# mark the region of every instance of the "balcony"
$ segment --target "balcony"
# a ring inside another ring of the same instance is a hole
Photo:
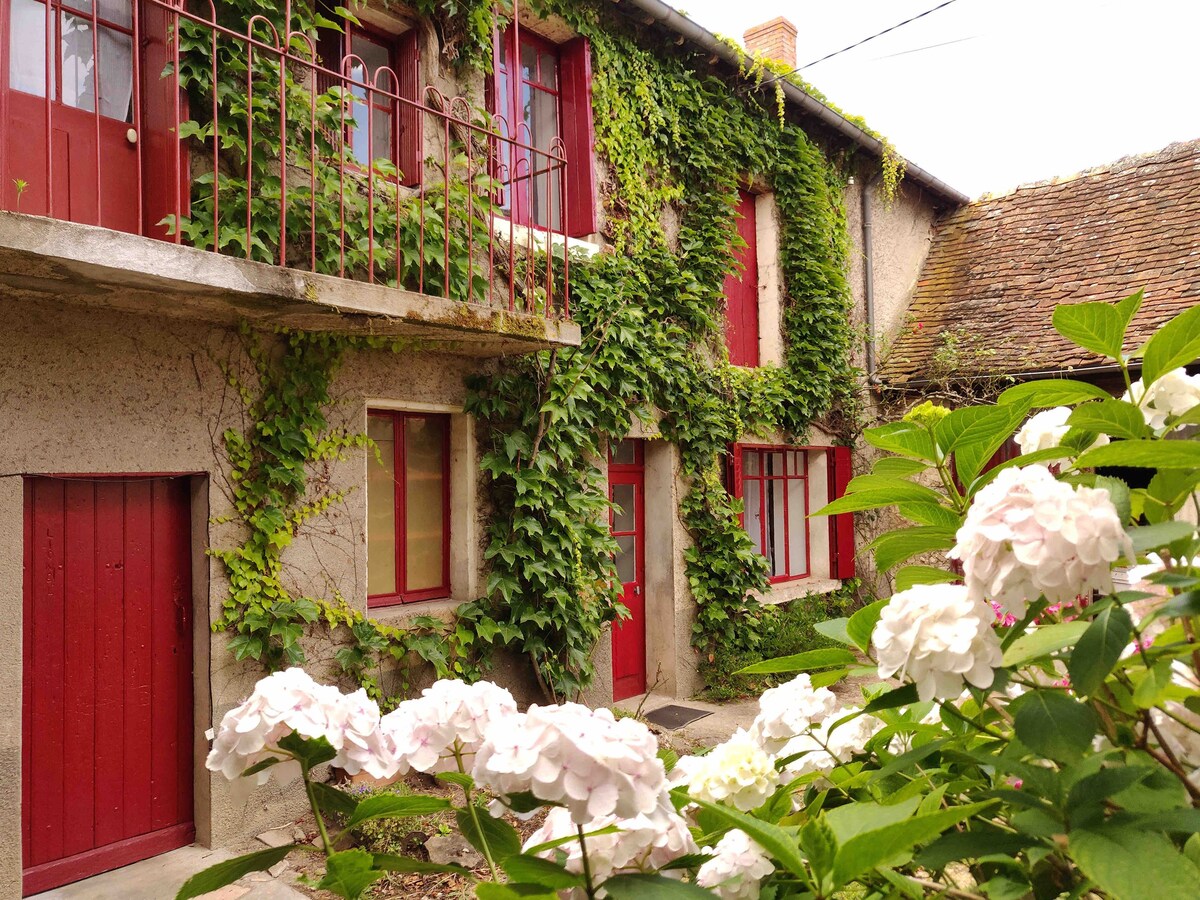
[[[321,32],[290,30],[262,15],[238,27],[177,1],[0,0],[12,56],[0,92],[5,135],[0,140],[0,283],[12,298],[73,302],[149,314],[412,338],[422,345],[473,355],[497,355],[579,344],[579,328],[570,321],[568,283],[572,261],[566,226],[568,162],[558,137],[537,147],[529,132],[420,84],[415,35],[399,35],[397,53],[380,61],[346,39],[336,54]]]

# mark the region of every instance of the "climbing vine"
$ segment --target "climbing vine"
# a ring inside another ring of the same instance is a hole
[[[591,41],[596,148],[610,180],[605,209],[606,235],[615,251],[572,266],[572,310],[585,335],[581,347],[511,361],[498,376],[473,378],[470,411],[487,424],[490,443],[483,465],[492,482],[488,598],[479,607],[515,629],[517,647],[530,656],[549,695],[570,698],[590,681],[592,652],[605,624],[619,616],[605,486],[597,463],[608,443],[626,436],[636,415],[654,418],[662,437],[676,445],[688,487],[680,511],[693,543],[685,554],[688,582],[697,606],[693,643],[706,654],[717,644],[754,648],[763,611],[752,595],[767,588],[766,566],[739,522],[740,502],[731,497],[722,478],[728,446],[746,434],[778,432],[799,441],[816,417],[851,407],[845,222],[840,200],[843,177],[802,130],[752,97],[740,97],[696,60],[644,44],[599,4],[541,0],[538,11],[557,14]],[[723,280],[734,268],[736,190],[747,181],[772,187],[780,216],[780,247],[785,286],[786,365],[748,370],[729,366],[723,338]]]
[[[383,667],[423,660],[442,674],[473,678],[489,648],[501,645],[528,655],[547,696],[574,697],[591,681],[593,652],[606,624],[620,617],[605,482],[598,464],[610,443],[627,435],[638,416],[676,447],[687,488],[679,511],[693,543],[686,555],[686,575],[697,609],[692,642],[706,655],[717,644],[754,649],[763,612],[753,595],[767,588],[766,565],[739,524],[740,503],[730,495],[723,478],[729,445],[747,434],[777,434],[801,443],[814,420],[846,438],[855,419],[848,353],[850,335],[842,172],[802,129],[754,91],[743,97],[689,53],[646,44],[604,4],[587,0],[536,0],[535,12],[556,14],[591,41],[596,149],[605,181],[604,230],[612,251],[571,262],[571,310],[584,335],[581,346],[507,360],[496,373],[469,378],[468,411],[485,425],[482,467],[489,478],[491,516],[486,532],[489,573],[484,598],[459,608],[454,622],[415,619],[403,630],[377,623],[340,600],[295,596],[282,583],[281,554],[305,524],[342,496],[309,483],[312,472],[351,453],[374,452],[366,436],[331,427],[325,417],[332,381],[346,352],[366,349],[412,350],[372,339],[289,332],[267,343],[245,332],[253,373],[249,383],[228,372],[248,411],[248,428],[225,432],[237,515],[248,535],[243,545],[215,552],[229,572],[231,589],[218,627],[231,630],[233,652],[277,666],[302,661],[301,637],[317,626],[335,630],[343,670],[386,702]],[[737,190],[747,182],[771,188],[779,212],[785,346],[783,365],[746,370],[730,366],[723,338],[723,281],[735,268]],[[433,14],[448,56],[467,69],[488,70],[491,30],[506,15],[481,2],[419,0],[418,11]],[[224,243],[222,234],[188,234],[200,246]],[[201,141],[215,137],[199,119],[191,135]],[[225,4],[247,19],[253,0]],[[255,183],[272,189],[266,168]],[[256,236],[274,253],[270,232]],[[231,65],[230,85],[244,76]],[[201,87],[205,65],[192,73]],[[256,202],[242,185],[242,203]]]

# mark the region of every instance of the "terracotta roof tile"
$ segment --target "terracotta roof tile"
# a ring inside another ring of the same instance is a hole
[[[1068,343],[1054,332],[1050,320],[1055,305],[1093,300],[1115,301],[1141,288],[1147,293],[1145,302],[1131,329],[1131,344],[1141,343],[1160,323],[1200,300],[1200,140],[1172,145],[1153,155],[1132,157],[1067,178],[1022,187],[1002,196],[983,198],[955,211],[940,224],[915,290],[907,328],[897,337],[879,372],[884,381],[896,384],[927,376],[932,368],[949,366],[962,375],[1074,368],[1099,363],[1101,359]]]

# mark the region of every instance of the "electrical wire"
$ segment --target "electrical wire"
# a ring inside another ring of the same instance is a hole
[[[921,13],[836,51],[783,74],[764,80],[763,85],[769,85],[847,52],[860,46],[942,9],[957,1],[955,0],[945,0],[938,5]]]

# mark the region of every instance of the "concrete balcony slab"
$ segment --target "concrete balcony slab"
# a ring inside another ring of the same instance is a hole
[[[412,339],[415,347],[476,357],[512,356],[555,347],[577,347],[580,343],[580,327],[569,321],[453,300],[231,257],[103,228],[11,212],[0,212],[0,300],[76,304],[155,316],[179,317],[227,325],[245,321],[258,328],[287,328]]]

